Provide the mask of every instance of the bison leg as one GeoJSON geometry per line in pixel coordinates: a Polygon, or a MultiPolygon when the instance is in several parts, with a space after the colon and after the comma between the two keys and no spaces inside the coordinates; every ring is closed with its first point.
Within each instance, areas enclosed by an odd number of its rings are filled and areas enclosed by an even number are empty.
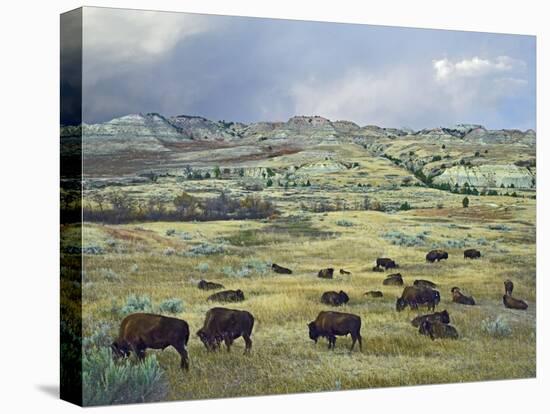
{"type": "Polygon", "coordinates": [[[362,351],[362,339],[360,334],[358,333],[357,335],[353,336],[352,337],[352,344],[350,349],[350,353],[352,352],[356,342],[357,340],[359,343],[359,348],[361,353],[362,351]]]}
{"type": "Polygon", "coordinates": [[[224,340],[227,350],[227,352],[230,352],[230,348],[232,344],[233,341],[232,340],[229,336],[226,335],[224,338],[224,340]]]}
{"type": "Polygon", "coordinates": [[[180,365],[181,369],[188,371],[189,369],[189,362],[188,353],[184,344],[178,346],[174,346],[180,355],[181,356],[181,360],[180,365]]]}
{"type": "Polygon", "coordinates": [[[250,336],[245,334],[244,336],[243,334],[243,338],[245,342],[245,350],[244,352],[245,354],[250,352],[252,346],[252,342],[250,338],[250,336]]]}

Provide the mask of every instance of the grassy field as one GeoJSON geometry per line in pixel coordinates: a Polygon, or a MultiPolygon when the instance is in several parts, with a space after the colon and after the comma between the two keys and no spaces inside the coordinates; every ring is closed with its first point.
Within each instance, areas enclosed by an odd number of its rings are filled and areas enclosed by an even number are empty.
{"type": "MultiPolygon", "coordinates": [[[[461,207],[462,196],[429,188],[401,187],[396,192],[377,190],[371,194],[382,201],[409,200],[415,209],[391,213],[373,211],[305,212],[297,208],[302,198],[315,197],[314,190],[273,188],[265,191],[283,212],[272,219],[204,222],[155,222],[113,225],[86,223],[83,227],[84,245],[101,247],[102,254],[85,255],[83,285],[83,318],[84,336],[92,335],[101,324],[108,324],[108,332],[114,337],[129,295],[146,295],[152,300],[153,308],[168,298],[182,299],[184,308],[174,316],[187,320],[192,332],[189,344],[190,372],[181,373],[178,354],[172,349],[148,352],[155,354],[169,381],[168,399],[191,399],[301,392],[532,377],[536,375],[535,200],[526,198],[470,196],[470,208],[461,207]],[[421,277],[436,282],[442,298],[438,310],[447,309],[460,336],[459,340],[429,340],[409,324],[417,312],[395,310],[395,301],[403,288],[383,286],[384,274],[371,271],[376,257],[390,257],[398,261],[406,285],[421,277]],[[255,317],[252,354],[243,356],[244,342],[238,338],[231,352],[207,353],[195,333],[202,325],[206,311],[216,305],[205,301],[209,293],[195,287],[201,278],[222,283],[229,289],[243,289],[246,301],[226,307],[249,310],[255,317]],[[349,294],[351,302],[337,310],[358,314],[362,320],[363,352],[348,353],[351,338],[338,337],[335,351],[329,351],[325,339],[315,345],[309,338],[306,324],[328,307],[319,302],[323,291],[342,289],[349,294]],[[508,310],[502,306],[503,282],[506,278],[515,281],[514,296],[528,301],[528,311],[508,310]],[[455,285],[476,299],[477,306],[469,307],[452,303],[450,289],[455,285]],[[432,264],[424,262],[426,252],[439,246],[449,252],[449,260],[432,264]],[[352,272],[348,277],[335,273],[334,281],[316,278],[318,270],[325,267],[343,268],[352,272]],[[272,262],[294,269],[293,275],[283,276],[267,270],[272,262]],[[463,260],[464,248],[480,248],[482,260],[463,260]],[[503,334],[483,327],[499,318],[507,329],[503,334]],[[368,298],[362,294],[369,290],[382,290],[384,298],[368,298]],[[208,254],[207,246],[216,246],[218,253],[208,254]]],[[[335,190],[322,193],[328,197],[362,198],[365,194],[346,189],[346,183],[367,176],[374,186],[381,185],[390,173],[397,183],[407,173],[382,158],[373,163],[359,160],[365,167],[332,177],[320,174],[335,190]]],[[[154,192],[170,194],[176,188],[192,192],[194,182],[180,183],[167,179],[156,184],[154,192]]],[[[231,190],[234,183],[214,180],[202,182],[200,190],[206,194],[224,186],[231,190]]],[[[134,186],[123,189],[139,196],[152,190],[134,186]]]]}

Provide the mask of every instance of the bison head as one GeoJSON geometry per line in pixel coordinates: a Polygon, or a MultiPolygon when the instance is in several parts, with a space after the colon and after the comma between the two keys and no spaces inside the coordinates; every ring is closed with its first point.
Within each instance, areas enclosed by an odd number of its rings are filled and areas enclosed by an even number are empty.
{"type": "Polygon", "coordinates": [[[450,318],[448,313],[447,310],[443,310],[445,311],[440,312],[440,319],[442,323],[446,324],[450,323],[450,318]]]}
{"type": "Polygon", "coordinates": [[[215,339],[201,328],[198,332],[197,330],[197,335],[207,350],[214,350],[216,347],[216,343],[215,339]]]}
{"type": "Polygon", "coordinates": [[[339,293],[339,298],[340,296],[341,303],[348,303],[349,301],[349,297],[345,292],[341,290],[339,293]]]}
{"type": "Polygon", "coordinates": [[[111,344],[111,348],[112,354],[114,359],[124,358],[128,356],[129,354],[129,349],[126,345],[120,344],[116,341],[115,341],[111,344]]]}
{"type": "Polygon", "coordinates": [[[244,300],[244,294],[242,290],[238,289],[237,291],[236,289],[236,295],[239,300],[244,300]]]}
{"type": "Polygon", "coordinates": [[[397,298],[396,305],[396,310],[399,312],[406,308],[407,302],[402,298],[397,298]]]}
{"type": "Polygon", "coordinates": [[[309,331],[309,335],[310,339],[311,339],[317,343],[317,340],[319,336],[319,334],[314,321],[313,321],[308,324],[309,331]]]}

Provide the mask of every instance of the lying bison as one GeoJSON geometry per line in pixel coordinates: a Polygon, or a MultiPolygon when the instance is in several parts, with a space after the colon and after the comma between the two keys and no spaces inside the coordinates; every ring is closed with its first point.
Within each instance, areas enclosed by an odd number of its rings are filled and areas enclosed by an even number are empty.
{"type": "Polygon", "coordinates": [[[321,302],[332,306],[339,306],[348,302],[349,301],[349,297],[348,296],[344,291],[340,290],[340,292],[330,291],[324,293],[321,297],[321,302]]]}
{"type": "Polygon", "coordinates": [[[350,334],[352,338],[352,344],[350,350],[351,353],[357,340],[359,343],[359,348],[362,352],[362,339],[360,334],[361,322],[361,318],[358,316],[353,314],[329,311],[323,311],[318,314],[316,319],[308,324],[309,332],[309,336],[316,344],[319,337],[326,337],[329,343],[328,348],[330,349],[334,349],[336,340],[336,336],[345,336],[350,334]]]}
{"type": "Polygon", "coordinates": [[[203,343],[207,350],[212,351],[219,348],[221,342],[224,340],[228,353],[234,340],[242,336],[245,343],[245,353],[249,352],[252,346],[252,342],[250,338],[254,324],[254,318],[252,314],[247,311],[229,309],[220,307],[216,307],[207,311],[203,327],[197,333],[197,335],[203,343]]]}
{"type": "Polygon", "coordinates": [[[513,289],[514,289],[514,285],[512,281],[508,279],[504,282],[505,290],[505,294],[508,295],[512,295],[513,289]]]}
{"type": "Polygon", "coordinates": [[[271,267],[272,269],[275,273],[284,274],[292,274],[292,270],[289,269],[278,265],[275,263],[273,263],[271,267]]]}
{"type": "Polygon", "coordinates": [[[418,309],[418,305],[426,304],[429,310],[435,310],[436,305],[440,302],[440,295],[438,291],[427,288],[415,286],[409,286],[404,288],[403,292],[400,298],[397,299],[396,304],[396,310],[399,312],[403,310],[407,305],[412,309],[418,309]]]}
{"type": "Polygon", "coordinates": [[[395,268],[399,268],[395,261],[389,258],[377,258],[376,261],[376,268],[380,268],[382,267],[386,270],[395,268]]]}
{"type": "Polygon", "coordinates": [[[468,259],[466,258],[472,259],[476,259],[481,258],[481,254],[479,250],[475,249],[468,249],[464,251],[464,259],[468,259]]]}
{"type": "Polygon", "coordinates": [[[200,280],[198,284],[198,288],[204,290],[212,290],[221,289],[225,287],[221,284],[212,282],[209,282],[205,280],[200,280]]]}
{"type": "Polygon", "coordinates": [[[517,299],[509,295],[504,295],[503,298],[503,303],[506,308],[522,310],[526,310],[528,308],[528,304],[524,301],[520,299],[517,299]]]}
{"type": "Polygon", "coordinates": [[[429,336],[433,341],[437,338],[445,338],[456,339],[458,338],[458,334],[457,330],[453,326],[436,321],[432,322],[426,320],[421,323],[419,330],[420,334],[429,336]]]}
{"type": "Polygon", "coordinates": [[[426,261],[432,263],[436,261],[439,262],[439,261],[444,259],[448,259],[448,253],[442,250],[433,250],[426,254],[426,261]]]}
{"type": "Polygon", "coordinates": [[[420,280],[415,280],[413,283],[414,286],[425,287],[432,288],[430,289],[434,289],[438,286],[436,284],[432,282],[427,280],[419,279],[420,280]]]}
{"type": "Polygon", "coordinates": [[[115,357],[127,357],[132,351],[142,361],[145,357],[145,349],[159,349],[163,350],[169,346],[173,346],[181,356],[181,361],[180,365],[182,369],[188,370],[189,364],[188,353],[186,349],[189,338],[189,327],[186,321],[179,319],[158,315],[143,313],[137,313],[126,316],[121,323],[118,337],[111,345],[112,352],[115,357]]]}
{"type": "Polygon", "coordinates": [[[372,297],[377,297],[375,298],[382,297],[383,297],[383,293],[380,291],[368,291],[364,293],[364,295],[372,297]]]}
{"type": "Polygon", "coordinates": [[[460,288],[454,286],[451,290],[453,302],[465,305],[475,305],[475,302],[472,296],[467,296],[461,293],[460,288]]]}
{"type": "Polygon", "coordinates": [[[392,274],[387,277],[383,282],[383,285],[387,285],[402,286],[404,283],[402,276],[400,273],[395,273],[397,274],[392,274]]]}
{"type": "Polygon", "coordinates": [[[410,323],[415,327],[419,327],[424,321],[435,322],[440,322],[444,324],[450,324],[450,318],[447,310],[445,310],[441,312],[436,312],[431,314],[423,315],[415,317],[410,323]]]}
{"type": "Polygon", "coordinates": [[[324,269],[319,270],[318,275],[319,278],[332,279],[333,279],[334,268],[326,268],[324,269]]]}
{"type": "Polygon", "coordinates": [[[243,291],[239,289],[237,290],[229,290],[218,292],[212,295],[207,298],[208,301],[229,302],[235,302],[244,301],[245,297],[243,291]]]}
{"type": "Polygon", "coordinates": [[[341,275],[351,275],[351,272],[347,271],[343,269],[340,269],[339,272],[341,275]]]}

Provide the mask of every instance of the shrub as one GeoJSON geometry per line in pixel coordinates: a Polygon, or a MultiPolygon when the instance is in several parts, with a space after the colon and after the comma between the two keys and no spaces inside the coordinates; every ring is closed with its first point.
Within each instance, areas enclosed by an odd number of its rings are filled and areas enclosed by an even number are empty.
{"type": "Polygon", "coordinates": [[[440,155],[436,155],[432,157],[431,162],[434,162],[441,161],[442,157],[440,155]]]}
{"type": "Polygon", "coordinates": [[[410,204],[407,202],[405,202],[400,205],[399,210],[404,211],[410,210],[411,208],[410,204]]]}
{"type": "Polygon", "coordinates": [[[101,268],[99,271],[102,276],[106,281],[111,282],[119,282],[121,281],[121,277],[115,272],[112,269],[108,268],[101,268]]]}
{"type": "Polygon", "coordinates": [[[512,230],[511,227],[508,226],[504,224],[492,224],[487,227],[491,230],[503,231],[507,232],[512,230]]]}
{"type": "Polygon", "coordinates": [[[170,229],[166,230],[166,236],[173,236],[175,233],[175,229],[170,229]]]}
{"type": "Polygon", "coordinates": [[[179,313],[183,311],[183,302],[181,299],[175,298],[170,298],[160,303],[159,307],[159,311],[162,313],[170,313],[175,314],[179,313]]]}
{"type": "Polygon", "coordinates": [[[469,205],[469,201],[468,197],[464,197],[464,199],[462,201],[463,208],[467,208],[469,205]]]}
{"type": "Polygon", "coordinates": [[[169,387],[165,376],[154,355],[147,357],[142,363],[136,363],[130,359],[126,359],[115,362],[110,349],[94,347],[83,352],[82,365],[83,395],[83,404],[89,406],[150,402],[163,400],[167,394],[169,387]]]}
{"type": "Polygon", "coordinates": [[[271,187],[273,184],[273,180],[270,178],[269,178],[266,183],[266,187],[271,187]]]}
{"type": "Polygon", "coordinates": [[[222,271],[226,276],[236,278],[241,278],[249,276],[251,272],[249,268],[245,267],[241,267],[240,269],[235,269],[230,266],[222,267],[222,271]]]}
{"type": "Polygon", "coordinates": [[[382,233],[382,237],[387,240],[392,244],[395,245],[411,247],[416,246],[422,246],[426,244],[426,237],[429,233],[427,231],[421,232],[416,235],[408,235],[404,233],[397,231],[390,231],[383,234],[382,233]]]}
{"type": "Polygon", "coordinates": [[[205,242],[198,245],[194,246],[190,248],[187,254],[191,256],[212,255],[222,253],[226,250],[223,244],[212,244],[205,242]]]}
{"type": "Polygon", "coordinates": [[[491,336],[495,338],[503,338],[511,335],[512,331],[511,327],[510,327],[505,319],[500,315],[493,320],[489,319],[483,320],[481,324],[482,331],[491,336]]]}
{"type": "Polygon", "coordinates": [[[83,337],[82,342],[84,349],[88,349],[94,347],[109,347],[112,342],[112,338],[110,334],[112,327],[109,323],[104,322],[99,324],[92,334],[89,336],[83,337]]]}
{"type": "Polygon", "coordinates": [[[130,268],[130,272],[135,273],[139,271],[139,267],[138,265],[134,263],[130,268]]]}
{"type": "Polygon", "coordinates": [[[126,304],[119,311],[124,315],[139,312],[152,312],[152,303],[150,297],[146,295],[140,296],[133,294],[128,296],[126,300],[126,304]]]}
{"type": "Polygon", "coordinates": [[[350,221],[343,219],[339,220],[335,223],[339,226],[346,227],[350,227],[354,226],[354,223],[350,221]]]}
{"type": "Polygon", "coordinates": [[[204,273],[208,271],[209,269],[209,264],[204,262],[200,263],[199,264],[197,267],[197,270],[202,273],[204,273]]]}
{"type": "Polygon", "coordinates": [[[246,262],[245,263],[246,268],[250,269],[258,274],[263,275],[269,273],[269,272],[271,268],[271,263],[267,262],[257,259],[251,259],[246,262]]]}
{"type": "Polygon", "coordinates": [[[171,256],[176,254],[176,250],[173,248],[169,247],[163,250],[163,254],[167,256],[171,256]]]}

